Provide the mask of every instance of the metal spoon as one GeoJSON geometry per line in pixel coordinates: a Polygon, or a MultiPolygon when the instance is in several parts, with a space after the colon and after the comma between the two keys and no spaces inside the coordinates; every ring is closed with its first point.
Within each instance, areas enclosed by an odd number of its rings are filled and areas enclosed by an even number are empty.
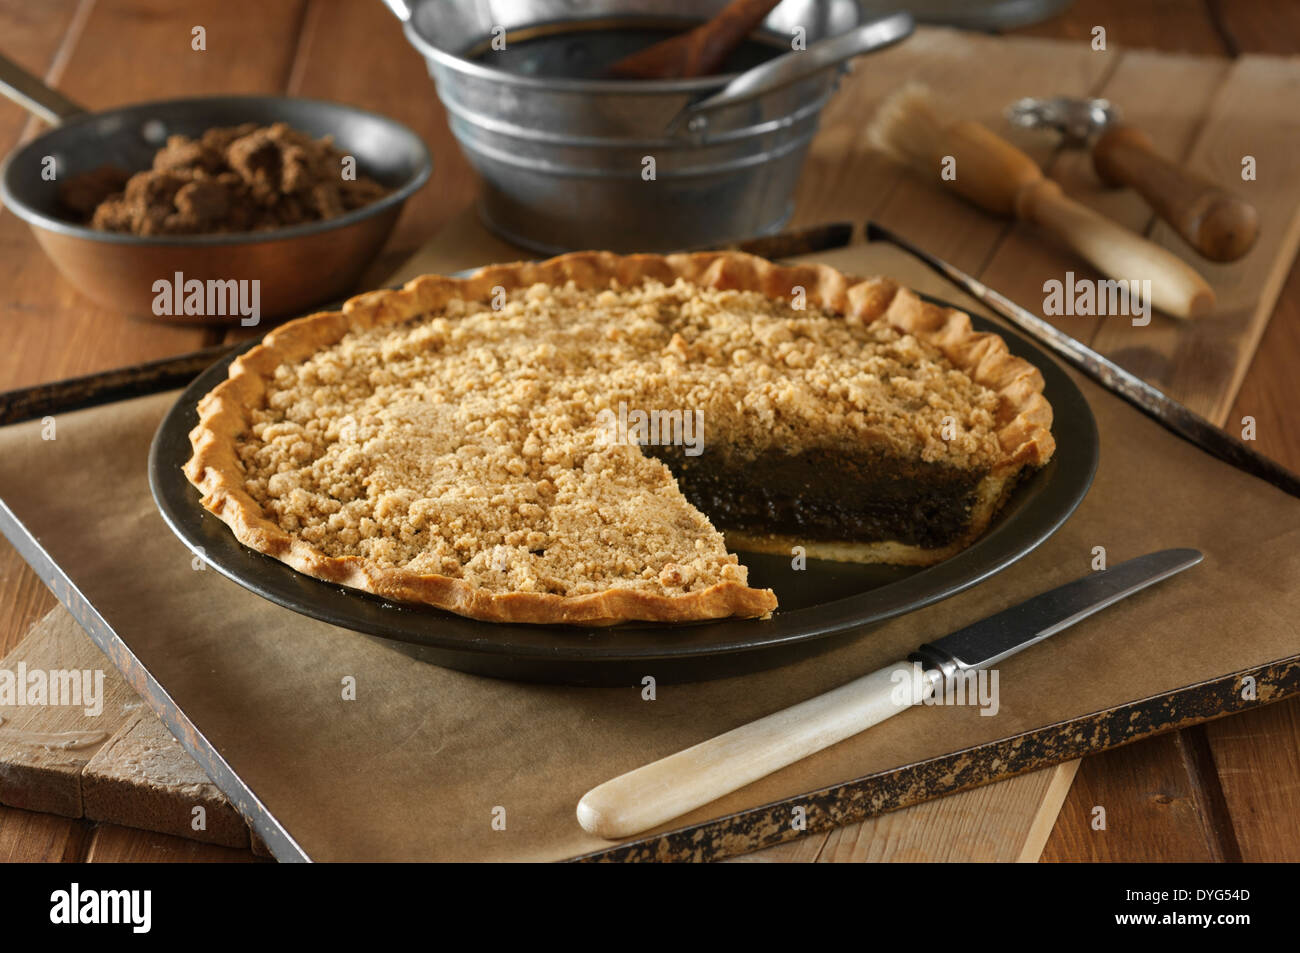
{"type": "Polygon", "coordinates": [[[1067,147],[1091,147],[1094,169],[1103,182],[1113,187],[1127,185],[1138,191],[1161,217],[1204,257],[1219,262],[1235,261],[1248,251],[1258,235],[1258,213],[1252,205],[1160,156],[1149,136],[1132,126],[1121,123],[1119,109],[1105,99],[1080,99],[1068,97],[1032,98],[1019,99],[1005,111],[1011,124],[1024,128],[1052,128],[1062,133],[1067,147]]]}

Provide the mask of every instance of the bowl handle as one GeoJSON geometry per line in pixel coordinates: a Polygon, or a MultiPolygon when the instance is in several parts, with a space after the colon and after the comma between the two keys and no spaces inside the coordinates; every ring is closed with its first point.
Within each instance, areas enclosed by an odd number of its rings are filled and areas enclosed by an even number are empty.
{"type": "Polygon", "coordinates": [[[754,98],[807,77],[855,56],[889,46],[902,40],[911,34],[914,28],[914,19],[908,12],[896,12],[858,26],[846,32],[818,41],[805,50],[793,50],[765,62],[741,74],[717,92],[684,108],[669,124],[669,131],[675,130],[685,121],[690,128],[689,121],[715,110],[754,98]]]}
{"type": "Polygon", "coordinates": [[[29,112],[54,126],[58,126],[65,120],[86,112],[84,108],[70,100],[4,56],[0,54],[0,94],[21,106],[29,112]]]}

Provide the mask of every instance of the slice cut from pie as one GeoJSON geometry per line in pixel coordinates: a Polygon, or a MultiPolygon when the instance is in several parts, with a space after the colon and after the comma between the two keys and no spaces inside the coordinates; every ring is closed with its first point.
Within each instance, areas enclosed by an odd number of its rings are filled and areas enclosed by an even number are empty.
{"type": "Polygon", "coordinates": [[[728,547],[789,553],[798,545],[812,558],[928,565],[960,551],[984,531],[1020,476],[1052,455],[1051,412],[1037,368],[1010,354],[999,336],[974,331],[966,314],[930,304],[886,278],[855,280],[824,266],[785,267],[739,253],[621,256],[595,252],[484,269],[465,279],[429,276],[284,325],[230,365],[229,377],[201,400],[186,475],[241,542],[320,579],[485,620],[602,625],[631,620],[679,621],[770,614],[775,594],[747,586],[747,571],[728,547]]]}

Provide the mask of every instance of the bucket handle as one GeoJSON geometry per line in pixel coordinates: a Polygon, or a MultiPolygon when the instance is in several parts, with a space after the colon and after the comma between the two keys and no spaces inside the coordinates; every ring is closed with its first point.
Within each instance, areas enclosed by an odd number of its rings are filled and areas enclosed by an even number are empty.
{"type": "Polygon", "coordinates": [[[754,98],[807,77],[856,56],[895,44],[911,34],[915,25],[912,15],[906,12],[896,12],[862,24],[848,31],[816,42],[805,50],[793,50],[765,62],[741,74],[717,92],[687,106],[669,122],[668,131],[673,131],[686,122],[689,129],[697,125],[691,122],[715,110],[754,98]]]}

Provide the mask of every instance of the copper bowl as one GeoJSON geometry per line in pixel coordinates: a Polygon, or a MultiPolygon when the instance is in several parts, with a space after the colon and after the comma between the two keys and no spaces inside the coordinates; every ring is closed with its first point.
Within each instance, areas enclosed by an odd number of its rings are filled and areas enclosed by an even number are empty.
{"type": "MultiPolygon", "coordinates": [[[[29,224],[35,237],[61,273],[88,297],[115,311],[155,317],[156,282],[191,281],[259,281],[261,319],[297,314],[348,294],[385,243],[407,199],[429,179],[433,161],[420,137],[400,123],[361,109],[332,102],[273,96],[225,96],[149,102],[91,114],[71,106],[52,115],[61,124],[13,152],[0,171],[0,195],[10,210],[29,224]],[[283,122],[315,137],[332,136],[338,149],[356,158],[358,169],[392,190],[381,200],[332,219],[284,228],[249,233],[160,237],[103,232],[69,221],[59,208],[57,184],[67,178],[111,163],[129,171],[149,168],[153,155],[170,134],[200,135],[209,128],[241,124],[283,122]],[[55,179],[51,181],[41,174],[49,156],[54,158],[55,179]]],[[[238,313],[166,317],[170,320],[219,324],[240,322],[244,316],[238,313]]]]}

